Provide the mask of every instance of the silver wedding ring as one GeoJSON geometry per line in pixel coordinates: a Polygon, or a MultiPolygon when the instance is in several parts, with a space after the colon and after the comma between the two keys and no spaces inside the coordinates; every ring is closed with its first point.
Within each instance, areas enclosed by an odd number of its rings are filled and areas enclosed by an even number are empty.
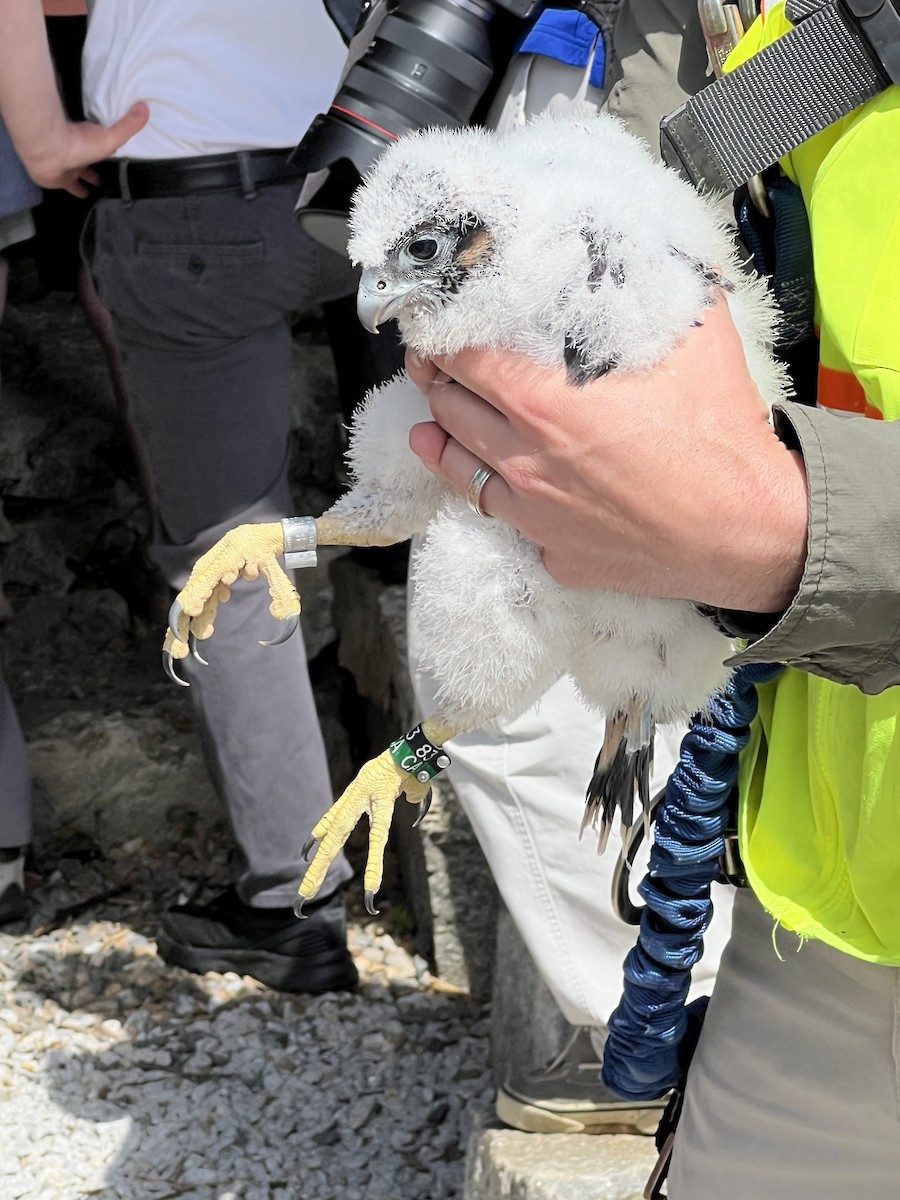
{"type": "Polygon", "coordinates": [[[468,506],[475,515],[488,518],[490,514],[485,513],[480,506],[480,499],[482,491],[487,481],[496,472],[491,468],[482,464],[474,473],[467,489],[466,498],[468,506]]]}

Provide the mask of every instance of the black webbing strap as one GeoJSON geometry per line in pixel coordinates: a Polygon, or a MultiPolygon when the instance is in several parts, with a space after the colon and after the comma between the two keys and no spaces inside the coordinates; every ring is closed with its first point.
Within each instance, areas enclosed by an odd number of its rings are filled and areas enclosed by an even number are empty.
{"type": "Polygon", "coordinates": [[[730,191],[900,78],[900,0],[788,0],[787,14],[796,27],[731,73],[709,85],[661,123],[661,150],[664,161],[682,172],[695,186],[710,190],[730,191]]]}

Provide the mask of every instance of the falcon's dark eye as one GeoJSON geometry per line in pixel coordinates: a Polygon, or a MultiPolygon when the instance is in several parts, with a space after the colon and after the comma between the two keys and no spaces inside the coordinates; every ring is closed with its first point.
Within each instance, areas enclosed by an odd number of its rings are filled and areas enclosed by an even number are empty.
{"type": "Polygon", "coordinates": [[[427,262],[434,258],[438,250],[438,244],[436,240],[432,238],[419,238],[409,244],[408,249],[409,254],[415,259],[420,262],[427,262]]]}

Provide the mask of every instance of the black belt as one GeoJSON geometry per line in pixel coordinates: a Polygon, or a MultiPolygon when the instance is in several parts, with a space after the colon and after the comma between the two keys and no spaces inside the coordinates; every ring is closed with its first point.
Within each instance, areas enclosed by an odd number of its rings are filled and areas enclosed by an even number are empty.
{"type": "Polygon", "coordinates": [[[103,196],[128,200],[182,196],[197,193],[237,190],[250,199],[259,187],[302,178],[304,173],[287,161],[293,151],[292,147],[285,149],[270,149],[241,151],[224,154],[155,160],[137,159],[108,159],[96,165],[103,196]]]}

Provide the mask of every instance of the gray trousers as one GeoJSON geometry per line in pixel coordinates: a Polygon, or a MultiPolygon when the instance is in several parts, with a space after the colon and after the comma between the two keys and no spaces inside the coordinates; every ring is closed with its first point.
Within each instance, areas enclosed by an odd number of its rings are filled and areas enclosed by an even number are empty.
{"type": "Polygon", "coordinates": [[[24,740],[11,697],[2,675],[0,675],[0,850],[27,845],[31,839],[31,784],[24,740]]]}
{"type": "MultiPolygon", "coordinates": [[[[27,845],[31,839],[31,783],[24,740],[9,691],[0,673],[0,850],[27,845]]],[[[28,177],[14,150],[6,128],[0,120],[0,251],[32,236],[35,231],[29,207],[40,200],[40,192],[28,177]]],[[[4,311],[6,294],[6,261],[0,257],[0,319],[4,311]]]]}
{"type": "MultiPolygon", "coordinates": [[[[287,477],[291,415],[291,314],[347,292],[354,286],[349,264],[316,246],[300,229],[293,216],[297,184],[263,188],[253,200],[234,192],[137,201],[101,200],[89,221],[83,245],[101,299],[112,315],[128,394],[129,412],[156,523],[149,554],[174,590],[183,586],[194,561],[230,527],[246,521],[271,521],[292,513],[287,477]]],[[[237,885],[241,898],[263,908],[290,904],[304,870],[299,849],[334,798],[300,636],[274,649],[257,644],[276,632],[264,583],[238,584],[217,619],[215,637],[204,652],[208,668],[188,660],[178,667],[189,680],[207,768],[229,815],[239,853],[237,885]]],[[[352,874],[343,856],[332,866],[323,896],[352,874]]]]}
{"type": "Polygon", "coordinates": [[[684,1110],[675,1143],[668,1192],[670,1200],[893,1200],[900,1194],[900,969],[864,962],[817,941],[804,942],[775,924],[749,891],[742,891],[734,904],[733,936],[725,950],[702,1035],[689,1073],[684,1110]]]}

